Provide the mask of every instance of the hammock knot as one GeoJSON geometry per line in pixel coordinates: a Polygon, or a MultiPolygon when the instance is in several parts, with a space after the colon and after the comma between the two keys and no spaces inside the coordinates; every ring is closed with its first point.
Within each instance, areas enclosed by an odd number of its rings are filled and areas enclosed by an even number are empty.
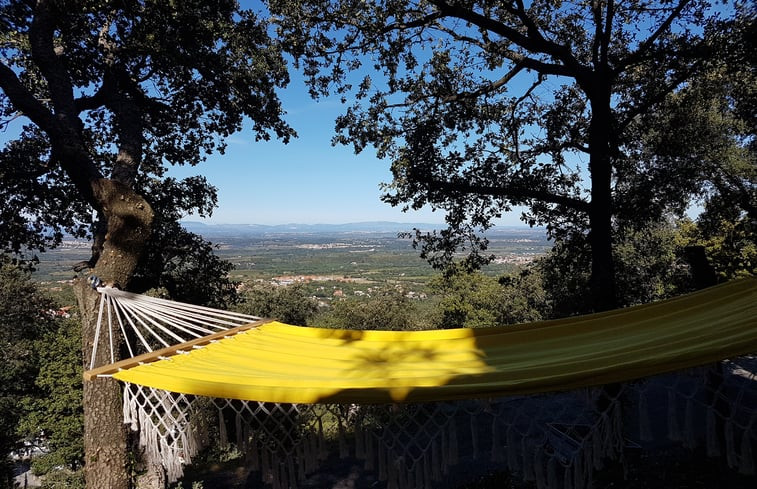
{"type": "Polygon", "coordinates": [[[87,280],[88,283],[92,289],[96,290],[103,285],[103,281],[98,277],[94,275],[90,275],[87,280]]]}

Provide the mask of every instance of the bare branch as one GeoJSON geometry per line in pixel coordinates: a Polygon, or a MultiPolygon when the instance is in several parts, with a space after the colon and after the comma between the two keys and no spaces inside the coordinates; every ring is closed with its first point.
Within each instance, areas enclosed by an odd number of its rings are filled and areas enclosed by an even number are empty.
{"type": "Polygon", "coordinates": [[[12,116],[7,119],[0,121],[0,128],[3,132],[7,131],[8,128],[11,123],[17,119],[24,117],[25,115],[24,113],[19,111],[12,116]]]}
{"type": "MultiPolygon", "coordinates": [[[[534,90],[542,83],[544,78],[541,74],[537,79],[521,97],[512,105],[512,109],[510,115],[510,127],[517,127],[515,111],[518,106],[529,97],[534,90]]],[[[521,157],[519,148],[520,144],[518,138],[518,129],[512,131],[513,139],[513,146],[516,153],[516,158],[519,162],[521,157]]]]}

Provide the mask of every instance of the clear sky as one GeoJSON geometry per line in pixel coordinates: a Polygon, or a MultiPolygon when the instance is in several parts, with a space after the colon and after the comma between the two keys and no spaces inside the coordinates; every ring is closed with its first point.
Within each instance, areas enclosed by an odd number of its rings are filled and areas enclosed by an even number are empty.
{"type": "MultiPolygon", "coordinates": [[[[230,137],[225,155],[211,155],[206,162],[195,167],[175,168],[170,175],[181,177],[202,173],[218,190],[218,207],[208,223],[245,223],[268,224],[303,223],[307,224],[381,221],[442,223],[444,218],[442,212],[432,212],[428,209],[403,213],[400,208],[394,208],[380,200],[380,183],[391,183],[390,162],[377,159],[373,148],[368,148],[361,154],[355,155],[351,147],[330,145],[334,132],[334,121],[343,109],[337,97],[315,101],[308,94],[301,76],[293,70],[289,87],[280,94],[288,123],[297,131],[299,137],[285,144],[275,140],[256,142],[251,132],[241,132],[230,137]]],[[[515,213],[500,220],[499,224],[523,224],[518,219],[520,212],[515,213]]],[[[190,215],[189,220],[200,220],[190,215]]]]}
{"type": "Polygon", "coordinates": [[[293,223],[338,223],[382,220],[412,222],[443,222],[443,215],[427,211],[404,213],[380,201],[379,183],[392,181],[388,161],[380,161],[370,149],[356,156],[351,147],[332,146],[330,140],[334,133],[334,119],[342,109],[337,98],[313,101],[308,95],[301,77],[293,72],[291,85],[280,94],[288,123],[297,131],[298,137],[285,144],[277,140],[255,142],[252,132],[242,132],[229,137],[226,155],[214,154],[202,165],[174,169],[170,174],[180,177],[196,174],[205,175],[218,190],[218,207],[209,222],[274,224],[293,223]]]}

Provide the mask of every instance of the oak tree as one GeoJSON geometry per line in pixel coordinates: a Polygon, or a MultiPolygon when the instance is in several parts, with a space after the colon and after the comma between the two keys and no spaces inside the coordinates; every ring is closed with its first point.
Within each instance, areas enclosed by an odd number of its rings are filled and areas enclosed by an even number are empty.
{"type": "MultiPolygon", "coordinates": [[[[284,120],[276,89],[288,83],[285,62],[267,34],[267,24],[232,0],[140,1],[38,0],[4,2],[0,8],[0,117],[5,128],[13,134],[1,153],[4,204],[0,212],[0,235],[5,251],[29,253],[59,243],[64,232],[92,238],[92,255],[86,264],[90,272],[108,284],[127,289],[149,242],[158,208],[150,204],[162,200],[169,165],[194,165],[214,151],[223,151],[225,137],[242,129],[245,119],[255,139],[280,138],[285,141],[294,134],[284,120]]],[[[128,484],[125,430],[122,425],[119,388],[114,380],[102,379],[84,384],[85,434],[85,470],[88,487],[126,488],[128,484]]],[[[80,279],[77,288],[86,366],[93,344],[97,294],[80,279]]],[[[176,191],[165,209],[207,210],[213,191],[205,186],[199,204],[193,195],[176,191]]],[[[94,364],[109,362],[103,355],[94,364]]]]}
{"type": "Polygon", "coordinates": [[[504,0],[382,0],[360,1],[268,0],[268,5],[292,54],[302,65],[314,96],[338,93],[349,106],[336,123],[335,142],[353,145],[357,152],[372,144],[379,157],[390,159],[394,179],[385,189],[384,201],[408,210],[428,206],[446,211],[447,230],[418,236],[425,257],[442,266],[454,259],[456,251],[467,250],[472,266],[486,261],[486,241],[479,233],[515,206],[526,206],[523,219],[530,224],[545,224],[551,237],[560,240],[576,234],[585,235],[590,247],[591,310],[604,310],[618,305],[612,249],[614,226],[624,207],[619,182],[635,172],[634,163],[626,155],[631,126],[641,117],[657,110],[666,97],[686,84],[714,54],[710,34],[729,27],[726,12],[732,5],[717,8],[707,0],[614,1],[504,0]]]}

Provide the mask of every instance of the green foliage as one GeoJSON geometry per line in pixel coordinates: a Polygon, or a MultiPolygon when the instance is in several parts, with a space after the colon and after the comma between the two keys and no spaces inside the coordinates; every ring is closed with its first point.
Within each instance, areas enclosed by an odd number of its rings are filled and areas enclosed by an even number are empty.
{"type": "Polygon", "coordinates": [[[591,258],[589,246],[584,235],[578,234],[564,240],[558,240],[552,250],[536,262],[535,267],[540,271],[543,282],[543,286],[551,304],[551,314],[553,318],[557,318],[590,312],[591,308],[589,283],[591,258]]]}
{"type": "Polygon", "coordinates": [[[24,404],[26,414],[18,431],[30,441],[41,437],[47,445],[48,453],[34,460],[32,467],[35,473],[46,474],[62,466],[74,472],[83,466],[83,429],[81,327],[77,320],[60,320],[58,328],[45,334],[35,342],[39,359],[39,371],[35,383],[39,394],[25,397],[24,404]]]}
{"type": "Polygon", "coordinates": [[[619,239],[614,249],[619,298],[618,303],[623,306],[646,303],[671,297],[688,291],[691,279],[688,265],[684,259],[684,249],[680,241],[680,231],[677,225],[669,222],[651,223],[641,230],[630,230],[619,239]]]}
{"type": "Polygon", "coordinates": [[[85,482],[82,470],[72,472],[66,469],[56,469],[47,473],[44,478],[40,487],[40,489],[85,489],[85,482]]]}
{"type": "Polygon", "coordinates": [[[229,273],[233,268],[232,264],[216,255],[213,245],[200,236],[187,231],[175,220],[171,219],[164,221],[162,217],[156,220],[151,239],[151,244],[141,258],[137,269],[129,285],[129,289],[139,293],[152,288],[161,288],[166,291],[165,298],[193,304],[226,309],[237,301],[236,285],[229,277],[229,273]]]}
{"type": "MultiPolygon", "coordinates": [[[[688,226],[666,221],[662,221],[642,226],[625,228],[614,237],[615,280],[617,284],[617,302],[620,307],[624,307],[668,298],[691,290],[692,283],[689,266],[685,259],[685,247],[693,243],[686,236],[688,226]]],[[[585,236],[578,235],[569,240],[559,241],[551,251],[537,262],[536,267],[540,270],[545,290],[552,308],[552,317],[562,317],[592,311],[589,299],[589,271],[590,252],[585,236]]]]}
{"type": "Polygon", "coordinates": [[[286,323],[296,325],[305,325],[314,317],[318,310],[317,302],[311,297],[307,295],[301,284],[296,284],[285,287],[257,284],[244,291],[241,303],[234,309],[240,312],[266,318],[274,318],[286,323]]]}
{"type": "Polygon", "coordinates": [[[757,220],[757,148],[755,141],[757,122],[754,109],[757,98],[757,76],[754,69],[757,49],[754,9],[744,7],[743,13],[711,34],[708,41],[719,54],[702,61],[702,66],[684,87],[661,100],[658,110],[647,112],[630,124],[623,147],[625,153],[618,159],[618,217],[625,225],[638,227],[661,219],[671,211],[681,216],[693,200],[699,200],[716,225],[722,220],[737,221],[746,213],[757,220]]]}
{"type": "Polygon", "coordinates": [[[478,272],[460,272],[439,277],[431,285],[433,289],[442,296],[434,323],[436,327],[443,328],[468,327],[472,328],[498,326],[539,320],[548,315],[548,308],[539,273],[533,269],[525,269],[519,273],[504,276],[498,279],[478,272]]]}
{"type": "MultiPolygon", "coordinates": [[[[0,198],[5,204],[0,211],[0,242],[5,251],[20,253],[58,246],[65,232],[81,237],[104,234],[104,215],[97,191],[89,185],[99,177],[111,178],[145,195],[165,225],[191,212],[208,216],[216,201],[215,191],[203,178],[190,178],[179,181],[166,177],[166,165],[196,165],[214,151],[224,152],[226,136],[247,127],[257,140],[277,137],[287,142],[295,133],[285,122],[276,89],[289,83],[286,65],[276,44],[268,37],[266,23],[231,0],[175,2],[153,1],[113,5],[91,1],[71,3],[47,2],[40,4],[4,3],[0,10],[3,60],[0,64],[0,127],[17,131],[0,152],[0,174],[4,183],[0,190],[0,198]],[[101,214],[92,222],[92,207],[101,214]]],[[[192,246],[186,242],[199,240],[154,231],[152,247],[168,249],[192,246]]]]}
{"type": "Polygon", "coordinates": [[[372,330],[412,330],[421,328],[421,322],[417,316],[415,306],[400,287],[387,285],[372,293],[369,297],[351,297],[335,301],[332,305],[330,310],[318,318],[317,326],[343,329],[372,330]]]}
{"type": "Polygon", "coordinates": [[[745,217],[735,222],[727,221],[721,221],[716,224],[711,222],[695,223],[690,221],[682,223],[680,240],[683,246],[699,245],[704,247],[707,258],[721,281],[737,278],[757,275],[757,231],[755,221],[745,217]]]}
{"type": "Polygon", "coordinates": [[[57,309],[52,300],[40,291],[30,278],[29,273],[11,264],[5,256],[0,255],[0,352],[2,359],[0,366],[0,452],[3,460],[18,445],[17,425],[24,413],[22,399],[27,396],[36,392],[35,379],[38,369],[37,354],[34,340],[54,329],[55,322],[50,312],[57,309]]]}

